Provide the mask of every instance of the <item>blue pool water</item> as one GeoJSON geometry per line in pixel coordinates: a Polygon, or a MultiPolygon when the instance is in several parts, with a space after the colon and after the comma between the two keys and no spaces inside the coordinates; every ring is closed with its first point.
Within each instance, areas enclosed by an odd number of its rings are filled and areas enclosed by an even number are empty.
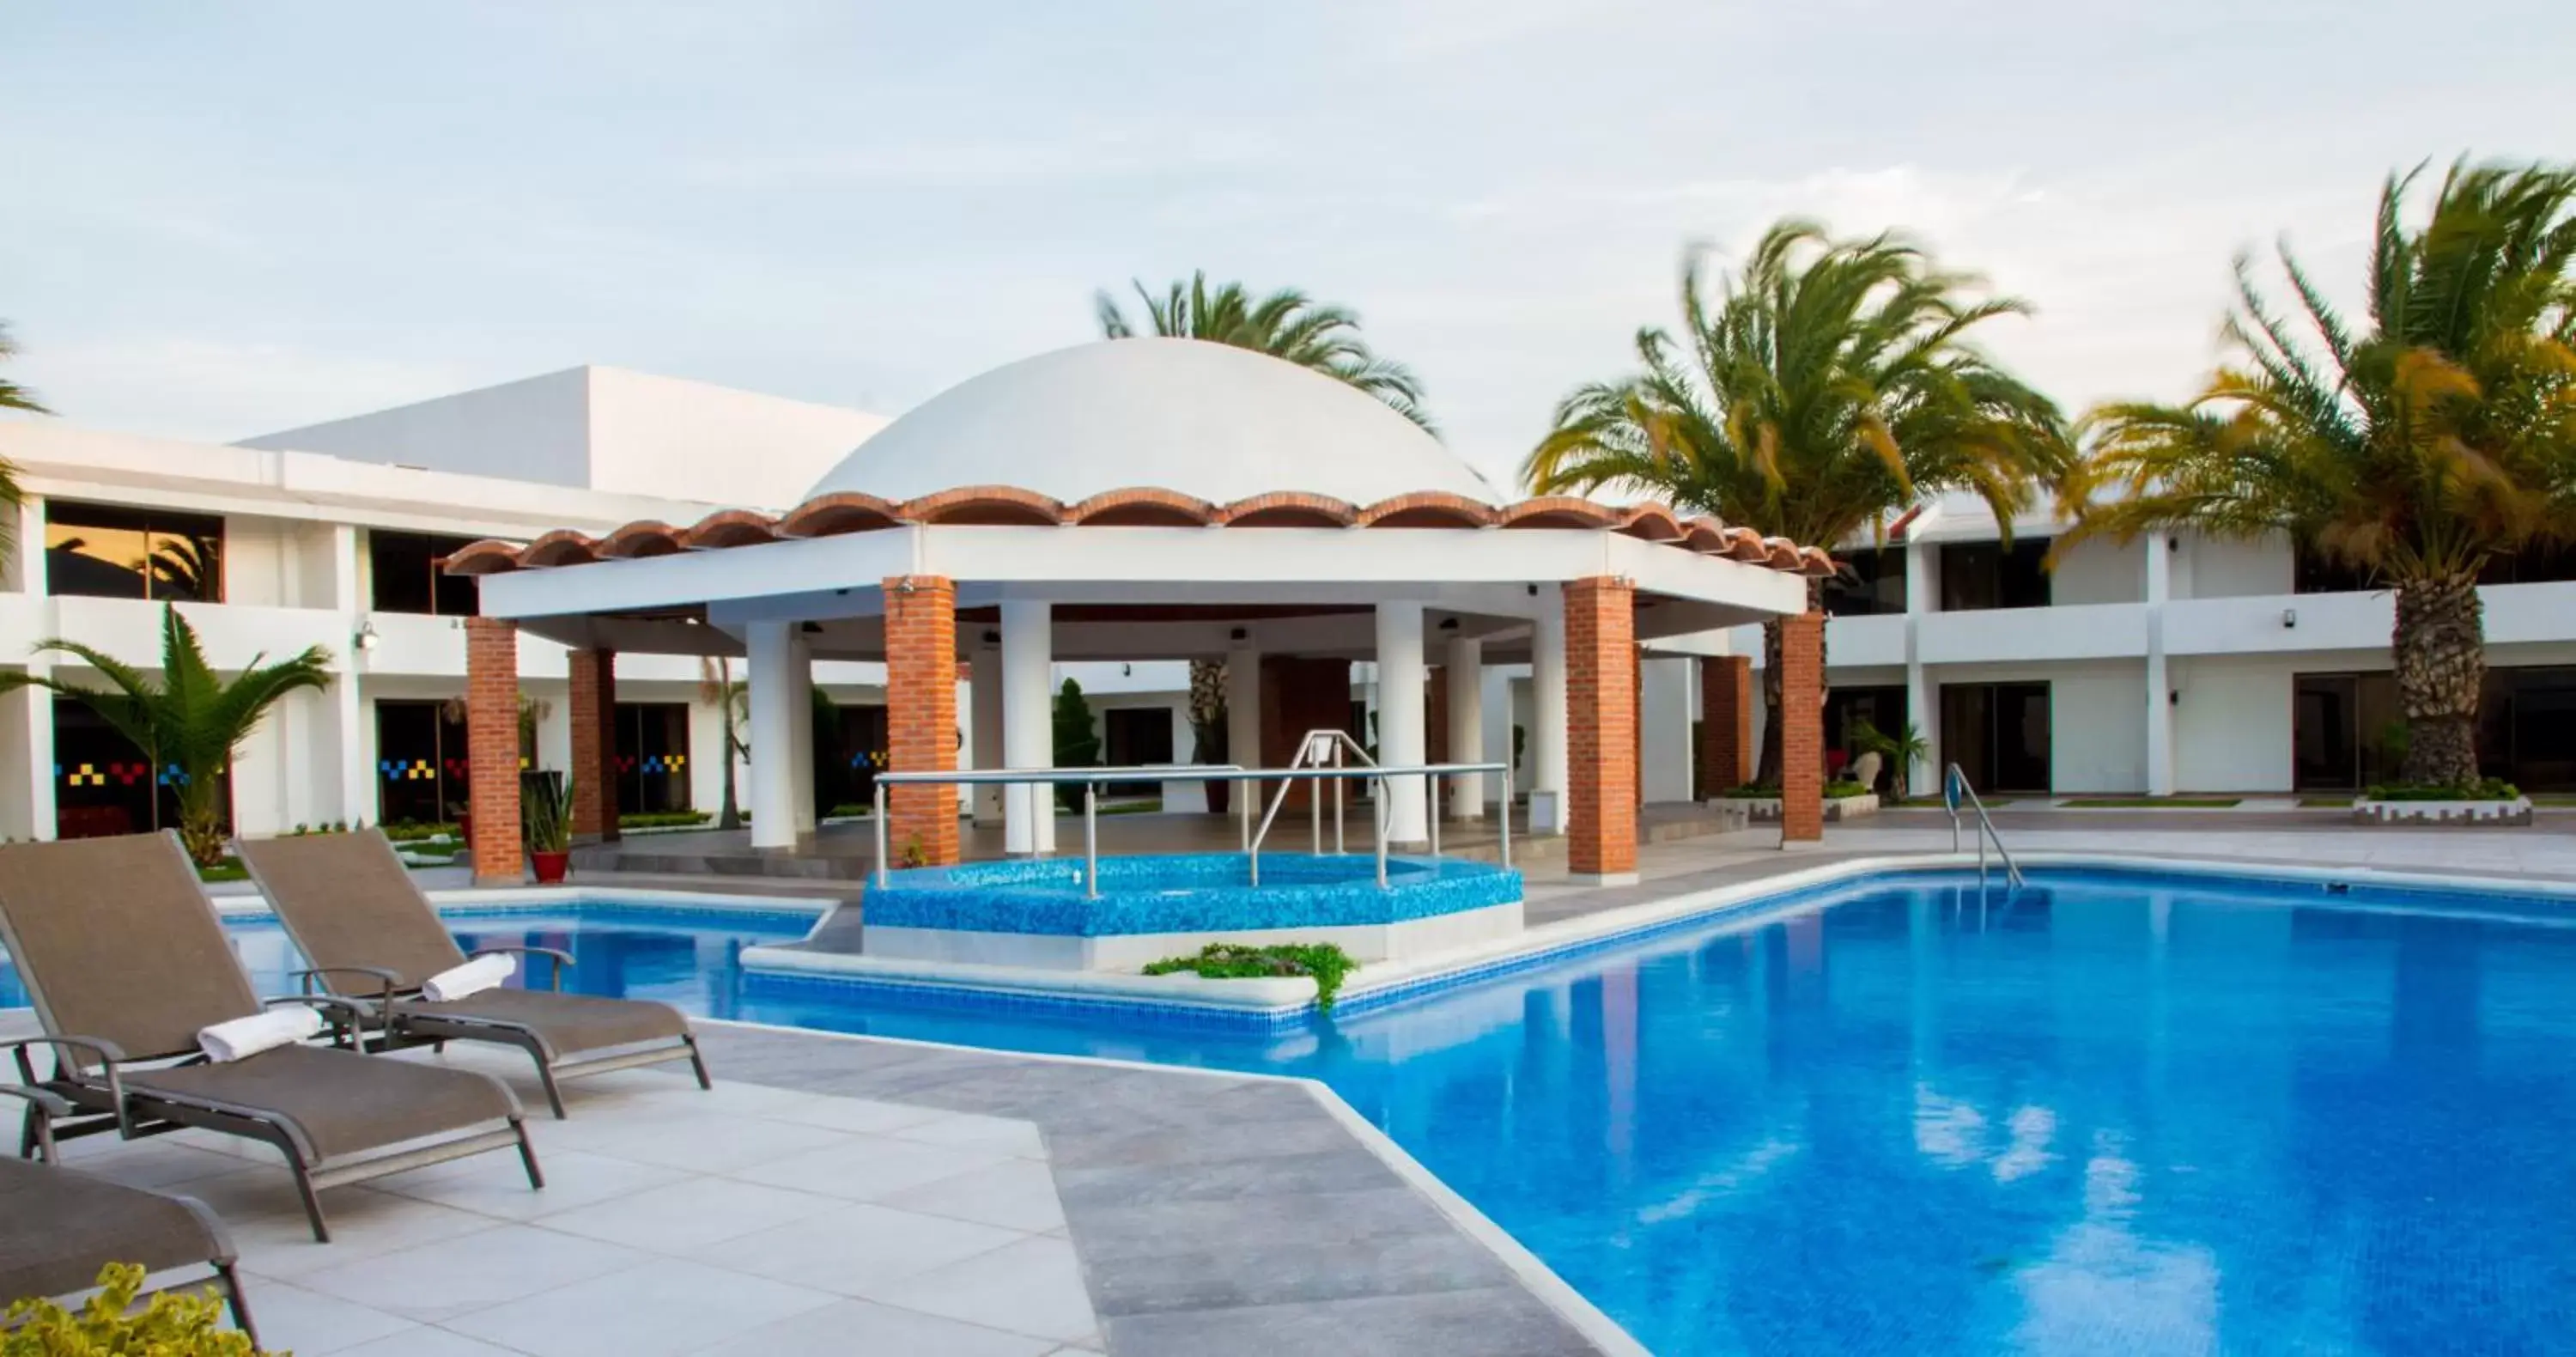
{"type": "MultiPolygon", "coordinates": [[[[1312,1076],[1325,1081],[1657,1352],[1672,1354],[2530,1353],[2576,1350],[2576,935],[2536,901],[2525,918],[2471,897],[2327,897],[2316,888],[2106,873],[2040,873],[2013,899],[1936,877],[1889,877],[1293,1031],[1250,1033],[1039,1010],[977,1011],[734,972],[739,946],[801,925],[610,910],[459,925],[479,938],[573,945],[585,987],[666,997],[695,1011],[836,1030],[1312,1076]]],[[[286,963],[254,928],[243,939],[254,966],[286,963]]]]}

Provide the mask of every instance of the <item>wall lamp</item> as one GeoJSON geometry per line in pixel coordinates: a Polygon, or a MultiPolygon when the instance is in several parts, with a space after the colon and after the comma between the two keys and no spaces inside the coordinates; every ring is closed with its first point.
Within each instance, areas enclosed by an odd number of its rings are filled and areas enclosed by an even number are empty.
{"type": "Polygon", "coordinates": [[[370,619],[362,622],[352,639],[353,648],[360,652],[369,652],[375,649],[381,638],[370,619]]]}
{"type": "Polygon", "coordinates": [[[2281,616],[2282,626],[2286,629],[2294,629],[2297,625],[2297,613],[2295,609],[2284,609],[2281,616]]]}

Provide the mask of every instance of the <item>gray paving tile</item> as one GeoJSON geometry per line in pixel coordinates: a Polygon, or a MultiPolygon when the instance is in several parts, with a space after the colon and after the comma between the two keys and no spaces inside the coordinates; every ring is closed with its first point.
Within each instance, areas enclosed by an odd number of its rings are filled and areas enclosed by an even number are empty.
{"type": "Polygon", "coordinates": [[[1266,1357],[1425,1357],[1429,1354],[1471,1354],[1475,1357],[1570,1357],[1597,1351],[1524,1290],[1498,1287],[1417,1295],[1371,1297],[1282,1305],[1157,1312],[1111,1318],[1104,1327],[1108,1350],[1122,1357],[1203,1357],[1212,1353],[1258,1353],[1266,1357]]]}

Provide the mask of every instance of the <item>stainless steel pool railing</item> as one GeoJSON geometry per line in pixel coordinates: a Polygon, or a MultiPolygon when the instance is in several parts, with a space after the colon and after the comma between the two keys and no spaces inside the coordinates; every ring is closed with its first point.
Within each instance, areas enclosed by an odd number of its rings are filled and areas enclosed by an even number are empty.
{"type": "Polygon", "coordinates": [[[1984,888],[1987,876],[1986,846],[1990,842],[2005,868],[2009,885],[2016,889],[2024,885],[2023,877],[1992,823],[1987,811],[1969,783],[1960,764],[1950,763],[1945,774],[1944,798],[1953,826],[1953,853],[1960,852],[1963,827],[1961,807],[1963,801],[1972,810],[1979,829],[1978,843],[1980,887],[1984,888]]]}
{"type": "MultiPolygon", "coordinates": [[[[1510,766],[1500,763],[1445,763],[1405,767],[1358,766],[1249,769],[1234,764],[888,772],[876,774],[872,817],[875,853],[874,884],[885,885],[891,862],[887,810],[887,788],[899,785],[1081,785],[1084,789],[1084,882],[1086,898],[1098,897],[1097,801],[1099,787],[1108,783],[1158,781],[1249,783],[1253,794],[1238,798],[1241,841],[1252,883],[1258,884],[1258,836],[1253,828],[1252,807],[1261,781],[1313,780],[1318,792],[1309,802],[1319,808],[1322,782],[1336,783],[1337,852],[1340,848],[1338,783],[1348,780],[1384,781],[1392,777],[1421,776],[1430,781],[1431,852],[1438,855],[1437,779],[1454,775],[1497,773],[1503,778],[1499,845],[1502,865],[1510,866],[1509,810],[1511,805],[1510,766]]],[[[1378,885],[1385,885],[1388,846],[1383,815],[1386,799],[1381,792],[1376,849],[1378,885]]],[[[1320,823],[1318,819],[1315,846],[1320,854],[1320,823]]]]}

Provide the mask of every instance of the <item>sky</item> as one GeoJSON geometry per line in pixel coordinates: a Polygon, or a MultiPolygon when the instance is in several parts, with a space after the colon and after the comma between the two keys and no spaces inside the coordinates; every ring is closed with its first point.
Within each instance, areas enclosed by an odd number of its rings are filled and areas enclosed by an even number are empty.
{"type": "Polygon", "coordinates": [[[1028,3],[186,3],[13,6],[0,52],[0,312],[23,351],[7,374],[77,423],[220,442],[586,363],[618,365],[895,414],[993,365],[1096,337],[1094,291],[1207,271],[1350,306],[1376,350],[1414,367],[1450,447],[1505,483],[1568,388],[1628,372],[1638,327],[1673,324],[1679,260],[1695,244],[1723,263],[1785,213],[1852,235],[1900,228],[2038,311],[1990,327],[1987,346],[2073,411],[2105,398],[2182,396],[2212,364],[2233,254],[2286,237],[2338,295],[2352,296],[2383,176],[2423,160],[2576,158],[2576,4],[2454,0],[2433,11],[2383,0],[1685,3],[1680,0],[1352,0],[1028,3]]]}

